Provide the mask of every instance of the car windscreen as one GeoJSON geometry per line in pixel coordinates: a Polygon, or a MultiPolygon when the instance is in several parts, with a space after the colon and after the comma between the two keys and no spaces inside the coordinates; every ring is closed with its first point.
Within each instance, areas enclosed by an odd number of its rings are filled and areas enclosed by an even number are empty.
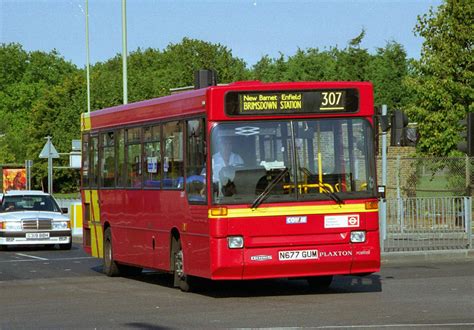
{"type": "Polygon", "coordinates": [[[4,196],[1,206],[0,212],[5,212],[30,211],[41,211],[60,212],[60,209],[57,204],[51,196],[45,195],[17,195],[13,196],[4,196]]]}

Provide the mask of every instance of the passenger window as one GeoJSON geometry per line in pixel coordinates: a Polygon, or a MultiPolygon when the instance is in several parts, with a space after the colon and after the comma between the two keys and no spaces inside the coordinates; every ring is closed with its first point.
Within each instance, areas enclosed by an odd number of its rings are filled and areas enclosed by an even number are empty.
{"type": "Polygon", "coordinates": [[[144,128],[144,161],[144,186],[151,188],[160,188],[161,184],[161,149],[160,144],[161,138],[161,134],[160,125],[149,127],[144,128]]]}
{"type": "Polygon", "coordinates": [[[179,121],[172,122],[169,122],[163,125],[163,141],[164,155],[162,167],[163,169],[163,180],[162,187],[165,189],[182,189],[183,187],[184,168],[183,155],[183,122],[179,121]]]}
{"type": "Polygon", "coordinates": [[[89,148],[89,135],[85,133],[82,137],[82,179],[81,177],[82,183],[82,187],[89,187],[89,157],[90,153],[89,148]]]}
{"type": "Polygon", "coordinates": [[[101,172],[101,187],[115,187],[115,140],[114,131],[105,133],[101,134],[101,166],[100,164],[101,172]]]}
{"type": "Polygon", "coordinates": [[[126,178],[128,187],[141,188],[142,180],[141,157],[141,128],[131,128],[125,130],[125,149],[127,169],[126,178]]]}
{"type": "Polygon", "coordinates": [[[187,149],[186,166],[186,189],[189,202],[206,202],[206,197],[207,193],[206,188],[206,166],[205,162],[206,158],[205,147],[206,146],[205,139],[205,123],[204,119],[198,119],[194,120],[187,121],[186,151],[187,149]]]}
{"type": "Polygon", "coordinates": [[[90,167],[89,172],[90,186],[93,187],[98,187],[98,164],[99,166],[98,157],[98,136],[91,136],[90,139],[90,143],[89,147],[90,153],[90,167]]]}
{"type": "Polygon", "coordinates": [[[124,129],[120,129],[115,132],[116,155],[117,161],[117,171],[116,176],[117,178],[116,183],[117,187],[122,187],[126,186],[126,171],[127,165],[125,162],[125,144],[124,129]]]}

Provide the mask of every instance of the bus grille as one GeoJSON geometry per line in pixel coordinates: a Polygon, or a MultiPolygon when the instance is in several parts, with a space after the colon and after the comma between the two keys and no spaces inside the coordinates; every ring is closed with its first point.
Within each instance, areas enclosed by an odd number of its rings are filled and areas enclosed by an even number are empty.
{"type": "Polygon", "coordinates": [[[50,219],[36,219],[34,220],[24,220],[22,221],[22,225],[23,229],[28,230],[50,230],[51,228],[51,224],[52,220],[50,219]]]}

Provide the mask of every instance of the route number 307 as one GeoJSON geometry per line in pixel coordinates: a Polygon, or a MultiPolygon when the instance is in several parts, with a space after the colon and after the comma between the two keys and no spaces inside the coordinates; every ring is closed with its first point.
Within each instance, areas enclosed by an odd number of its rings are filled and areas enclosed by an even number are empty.
{"type": "Polygon", "coordinates": [[[342,96],[342,92],[322,92],[322,106],[335,106],[340,105],[340,103],[342,96]]]}

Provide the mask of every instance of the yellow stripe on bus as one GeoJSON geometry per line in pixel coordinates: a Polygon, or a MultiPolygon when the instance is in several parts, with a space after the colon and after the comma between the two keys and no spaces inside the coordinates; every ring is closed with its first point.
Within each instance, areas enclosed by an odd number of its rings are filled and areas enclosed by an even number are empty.
{"type": "Polygon", "coordinates": [[[258,207],[257,209],[245,208],[240,208],[236,209],[228,208],[226,216],[216,216],[211,214],[211,208],[208,213],[209,218],[231,218],[254,217],[279,216],[285,215],[286,216],[300,215],[321,214],[351,213],[358,213],[377,212],[379,209],[373,209],[367,210],[364,203],[359,204],[326,205],[298,206],[265,207],[258,207]]]}
{"type": "Polygon", "coordinates": [[[100,258],[104,257],[103,256],[103,232],[102,225],[100,219],[100,210],[99,201],[98,190],[86,190],[85,193],[85,202],[90,205],[90,220],[88,223],[90,231],[91,239],[91,252],[92,256],[100,258]]]}

